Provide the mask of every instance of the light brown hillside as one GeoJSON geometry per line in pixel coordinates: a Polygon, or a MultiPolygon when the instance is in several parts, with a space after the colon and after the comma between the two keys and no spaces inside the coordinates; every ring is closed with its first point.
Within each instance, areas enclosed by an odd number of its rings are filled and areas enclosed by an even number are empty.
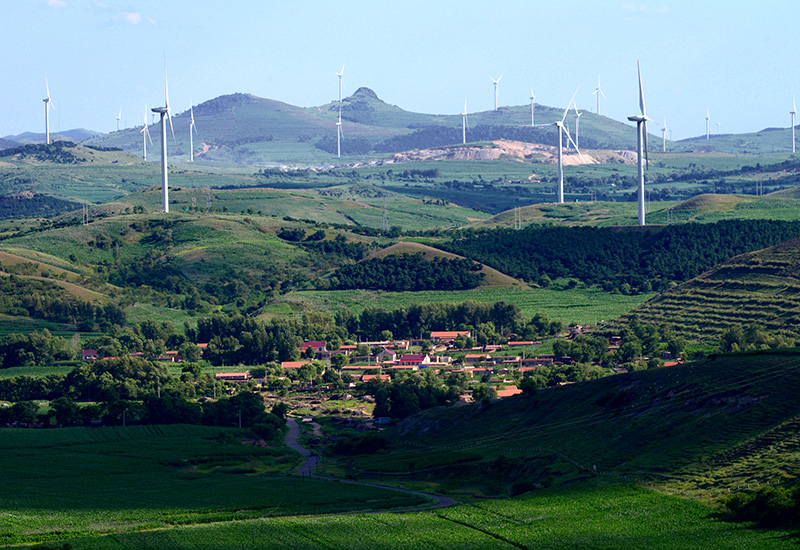
{"type": "MultiPolygon", "coordinates": [[[[435,258],[462,259],[464,257],[437,249],[420,243],[410,242],[401,242],[376,252],[364,259],[382,258],[390,255],[403,254],[422,254],[426,260],[431,261],[435,258]]],[[[484,274],[484,279],[479,288],[496,288],[501,287],[527,289],[528,285],[493,268],[484,265],[480,272],[484,274]]]]}

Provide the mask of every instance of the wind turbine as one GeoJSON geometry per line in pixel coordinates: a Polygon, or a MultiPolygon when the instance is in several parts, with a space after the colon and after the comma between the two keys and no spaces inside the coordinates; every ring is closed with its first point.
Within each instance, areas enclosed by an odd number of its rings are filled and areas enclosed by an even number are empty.
{"type": "Polygon", "coordinates": [[[121,108],[120,110],[117,117],[116,116],[117,126],[117,131],[120,131],[121,112],[121,108]]]}
{"type": "Polygon", "coordinates": [[[597,107],[597,112],[598,116],[600,113],[599,109],[600,101],[600,96],[602,95],[605,100],[607,98],[603,92],[600,85],[600,79],[598,76],[598,84],[596,89],[592,94],[592,95],[596,95],[597,107]]]}
{"type": "Polygon", "coordinates": [[[494,110],[497,111],[498,107],[498,84],[502,77],[502,75],[495,80],[494,78],[490,77],[494,85],[494,110]]]}
{"type": "Polygon", "coordinates": [[[707,107],[706,127],[706,139],[708,140],[710,137],[710,112],[707,107]]]}
{"type": "Polygon", "coordinates": [[[664,120],[662,130],[662,152],[666,152],[666,137],[667,127],[665,117],[664,120]]]}
{"type": "Polygon", "coordinates": [[[56,108],[50,97],[49,88],[48,82],[46,77],[46,88],[47,96],[43,99],[45,110],[45,116],[46,144],[49,146],[50,142],[49,107],[56,108]]]}
{"type": "Polygon", "coordinates": [[[147,121],[147,107],[145,104],[144,119],[144,123],[143,127],[139,132],[143,134],[143,160],[146,161],[147,159],[147,141],[149,140],[151,144],[153,143],[149,132],[147,121]]]}
{"type": "Polygon", "coordinates": [[[467,110],[467,100],[465,99],[464,111],[462,113],[462,143],[466,145],[466,130],[468,129],[467,110]]]}
{"type": "MultiPolygon", "coordinates": [[[[190,145],[190,155],[189,162],[193,162],[193,131],[195,135],[197,132],[195,122],[193,114],[193,108],[190,104],[190,120],[191,120],[189,129],[190,145]]],[[[191,105],[191,99],[190,102],[191,105]]]]}
{"type": "Polygon", "coordinates": [[[342,72],[334,73],[336,74],[338,78],[339,88],[339,101],[341,104],[343,97],[343,88],[342,81],[344,70],[345,65],[343,64],[341,71],[342,72]]]}
{"type": "Polygon", "coordinates": [[[648,164],[647,135],[646,123],[649,119],[646,114],[641,75],[639,62],[637,59],[637,66],[639,82],[639,104],[642,115],[628,116],[628,120],[637,123],[637,154],[638,176],[638,223],[641,227],[645,225],[645,203],[644,180],[644,169],[646,164],[648,164]]]}
{"type": "Polygon", "coordinates": [[[796,106],[796,102],[793,97],[793,108],[790,112],[791,118],[792,140],[792,152],[795,153],[795,124],[796,106]]]}
{"type": "Polygon", "coordinates": [[[581,155],[577,145],[572,138],[564,123],[570,108],[580,86],[576,89],[564,112],[561,120],[554,123],[543,124],[537,125],[538,127],[555,125],[558,129],[558,178],[557,203],[564,203],[563,162],[563,134],[566,133],[569,142],[572,142],[579,154],[581,155]]]}
{"type": "Polygon", "coordinates": [[[576,132],[575,141],[576,149],[580,148],[579,147],[579,120],[580,116],[584,113],[578,111],[576,106],[578,105],[574,104],[575,114],[575,123],[576,121],[575,132],[576,132]]]}
{"type": "Polygon", "coordinates": [[[167,74],[166,59],[165,62],[165,106],[152,108],[151,111],[160,115],[161,129],[161,150],[162,184],[162,212],[169,213],[168,180],[168,168],[166,123],[164,118],[168,118],[171,131],[172,131],[173,141],[175,141],[174,130],[171,118],[171,111],[169,106],[167,74]]]}
{"type": "Polygon", "coordinates": [[[535,127],[534,120],[534,106],[535,96],[532,87],[531,88],[531,94],[530,98],[531,102],[531,127],[535,127]]]}

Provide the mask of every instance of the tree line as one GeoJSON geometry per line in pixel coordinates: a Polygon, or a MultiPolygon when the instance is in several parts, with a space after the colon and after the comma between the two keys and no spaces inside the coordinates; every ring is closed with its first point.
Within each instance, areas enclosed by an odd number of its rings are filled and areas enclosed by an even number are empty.
{"type": "Polygon", "coordinates": [[[573,277],[589,285],[600,285],[607,291],[638,292],[660,291],[675,283],[686,281],[737,255],[775,245],[800,236],[800,221],[730,220],[709,224],[691,223],[635,230],[589,227],[564,227],[548,225],[531,225],[520,230],[504,229],[460,230],[452,240],[441,246],[445,249],[491,266],[507,274],[546,287],[553,278],[573,277]]]}

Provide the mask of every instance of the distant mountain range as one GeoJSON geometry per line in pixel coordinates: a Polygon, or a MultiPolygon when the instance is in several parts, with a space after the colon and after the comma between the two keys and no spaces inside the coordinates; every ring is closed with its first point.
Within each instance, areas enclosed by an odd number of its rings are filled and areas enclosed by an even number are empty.
{"type": "MultiPolygon", "coordinates": [[[[204,162],[261,165],[295,164],[309,166],[341,165],[368,158],[383,157],[411,150],[462,144],[462,115],[434,115],[410,112],[384,102],[369,88],[362,87],[349,97],[319,106],[306,108],[242,93],[220,96],[193,107],[197,130],[192,155],[196,161],[204,162]],[[336,125],[340,107],[342,120],[342,159],[338,158],[336,125]]],[[[557,146],[557,132],[555,126],[531,127],[530,105],[500,107],[496,110],[468,114],[467,142],[472,143],[506,139],[557,146]]],[[[752,134],[702,136],[668,144],[671,151],[708,150],[743,153],[789,152],[790,129],[766,129],[752,134]]],[[[578,136],[575,113],[572,109],[564,121],[582,149],[634,150],[635,146],[635,130],[631,125],[587,111],[582,111],[578,136]]],[[[79,128],[51,135],[51,139],[63,139],[94,146],[117,147],[141,157],[143,137],[139,126],[105,134],[79,128]]],[[[189,111],[173,116],[175,140],[169,144],[171,161],[175,163],[189,160],[189,111]]],[[[563,117],[563,108],[535,105],[535,124],[552,124],[563,117]]],[[[0,140],[0,149],[22,143],[42,142],[44,134],[27,132],[0,140]]],[[[158,160],[159,129],[157,124],[150,130],[154,143],[151,160],[158,160]]],[[[650,134],[651,149],[660,150],[662,137],[650,134]]]]}

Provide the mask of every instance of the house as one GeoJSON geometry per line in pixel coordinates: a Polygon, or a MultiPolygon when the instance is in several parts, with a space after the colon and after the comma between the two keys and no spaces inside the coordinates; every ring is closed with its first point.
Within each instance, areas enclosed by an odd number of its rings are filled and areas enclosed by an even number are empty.
{"type": "Polygon", "coordinates": [[[471,331],[432,331],[430,334],[430,338],[431,342],[438,343],[445,343],[449,344],[452,343],[460,336],[467,338],[471,336],[471,331]]]}
{"type": "Polygon", "coordinates": [[[249,372],[231,372],[229,373],[217,373],[214,377],[218,380],[233,382],[246,382],[250,380],[251,376],[249,372]]]}
{"type": "Polygon", "coordinates": [[[398,365],[402,366],[406,366],[426,364],[430,363],[430,357],[426,354],[411,354],[407,355],[402,355],[397,361],[398,365]]]}
{"type": "Polygon", "coordinates": [[[382,351],[375,356],[376,361],[381,363],[386,362],[392,362],[397,360],[397,354],[393,351],[385,347],[382,351]]]}
{"type": "Polygon", "coordinates": [[[380,382],[387,382],[391,380],[391,376],[387,374],[364,374],[361,378],[361,382],[368,382],[372,380],[377,380],[380,382]]]}
{"type": "Polygon", "coordinates": [[[469,354],[465,354],[463,362],[466,364],[475,364],[491,360],[491,356],[488,354],[484,354],[480,353],[476,354],[471,354],[467,353],[469,354]]]}
{"type": "Polygon", "coordinates": [[[280,363],[282,368],[288,370],[294,370],[299,369],[303,366],[310,363],[308,361],[288,361],[280,363]]]}
{"type": "Polygon", "coordinates": [[[534,345],[542,344],[541,343],[540,341],[509,341],[507,345],[510,347],[533,346],[534,345]]]}
{"type": "Polygon", "coordinates": [[[304,352],[310,347],[316,353],[327,351],[326,348],[326,343],[323,341],[304,341],[302,345],[298,346],[298,351],[304,352]]]}
{"type": "Polygon", "coordinates": [[[513,385],[509,385],[504,388],[496,390],[498,398],[511,397],[509,396],[517,395],[523,393],[517,386],[513,385]]]}
{"type": "Polygon", "coordinates": [[[418,371],[420,367],[417,363],[412,365],[395,365],[391,367],[388,367],[392,370],[397,371],[418,371]]]}
{"type": "Polygon", "coordinates": [[[91,349],[83,349],[82,352],[82,361],[93,361],[99,358],[97,350],[91,349]]]}

